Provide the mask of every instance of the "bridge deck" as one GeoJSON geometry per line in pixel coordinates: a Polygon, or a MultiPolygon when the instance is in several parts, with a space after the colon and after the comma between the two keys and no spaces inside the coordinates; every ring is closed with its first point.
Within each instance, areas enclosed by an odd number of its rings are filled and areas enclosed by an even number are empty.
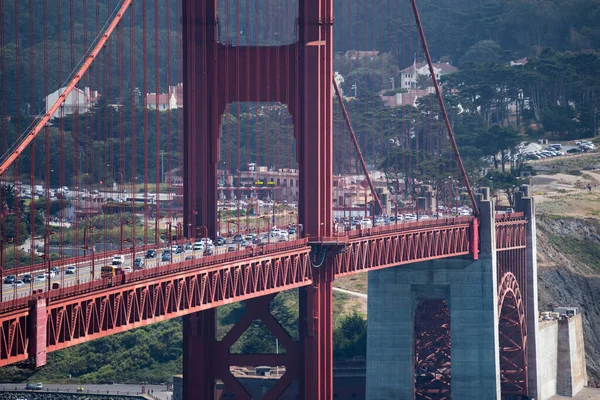
{"type": "MultiPolygon", "coordinates": [[[[24,360],[35,354],[32,349],[40,347],[39,329],[31,316],[44,311],[46,326],[43,347],[47,353],[87,341],[203,310],[312,284],[311,247],[305,239],[295,241],[262,247],[260,255],[248,250],[184,261],[115,277],[45,292],[39,292],[29,297],[0,304],[0,366],[24,360]],[[30,343],[35,335],[37,343],[30,343]]],[[[474,218],[434,220],[380,227],[351,232],[341,240],[335,255],[335,275],[340,276],[433,259],[466,255],[473,252],[474,234],[474,218]]]]}

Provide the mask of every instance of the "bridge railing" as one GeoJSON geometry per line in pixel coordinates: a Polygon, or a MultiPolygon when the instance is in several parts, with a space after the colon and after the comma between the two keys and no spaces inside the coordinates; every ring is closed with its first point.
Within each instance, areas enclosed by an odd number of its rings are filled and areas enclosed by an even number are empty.
{"type": "Polygon", "coordinates": [[[434,228],[439,226],[454,225],[462,223],[471,223],[475,218],[471,216],[465,216],[463,217],[441,218],[418,221],[404,222],[396,224],[392,224],[367,228],[361,228],[359,225],[358,229],[337,232],[336,236],[346,236],[351,239],[356,238],[384,234],[434,228]]]}
{"type": "Polygon", "coordinates": [[[81,295],[106,288],[133,282],[141,281],[153,278],[198,268],[203,268],[247,259],[275,254],[279,252],[293,250],[307,246],[307,239],[297,239],[297,240],[262,246],[255,248],[243,249],[236,251],[217,255],[191,258],[180,262],[133,272],[110,278],[104,278],[84,283],[76,283],[72,285],[53,289],[48,293],[39,289],[30,294],[0,303],[0,313],[29,307],[30,301],[39,298],[48,298],[52,301],[81,295]]]}

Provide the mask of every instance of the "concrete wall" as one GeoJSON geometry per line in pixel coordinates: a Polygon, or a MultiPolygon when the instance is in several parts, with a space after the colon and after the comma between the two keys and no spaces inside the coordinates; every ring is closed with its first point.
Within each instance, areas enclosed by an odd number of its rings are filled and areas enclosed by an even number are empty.
{"type": "Polygon", "coordinates": [[[557,378],[557,360],[558,324],[557,320],[539,323],[538,338],[538,348],[537,369],[539,382],[537,386],[538,392],[536,399],[546,399],[556,394],[557,378]]]}
{"type": "Polygon", "coordinates": [[[587,375],[585,367],[585,356],[584,351],[582,322],[581,313],[568,319],[560,320],[558,324],[558,343],[557,347],[558,357],[557,386],[557,394],[565,396],[572,396],[581,390],[587,381],[587,375]]]}
{"type": "Polygon", "coordinates": [[[500,397],[498,324],[495,237],[492,201],[481,201],[480,206],[482,216],[480,230],[481,250],[478,261],[472,261],[467,258],[444,259],[402,266],[369,273],[368,331],[367,346],[367,400],[381,400],[414,399],[414,312],[419,299],[447,299],[451,320],[452,397],[459,399],[495,399],[500,397]]]}

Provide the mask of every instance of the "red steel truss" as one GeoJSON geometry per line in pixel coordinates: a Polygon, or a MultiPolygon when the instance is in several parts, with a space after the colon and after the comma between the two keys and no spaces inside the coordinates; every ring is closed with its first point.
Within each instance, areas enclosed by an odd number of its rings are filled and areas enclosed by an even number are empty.
{"type": "Polygon", "coordinates": [[[309,259],[311,250],[304,241],[268,246],[263,255],[253,256],[247,251],[246,257],[226,259],[224,255],[192,260],[126,275],[123,282],[110,282],[106,280],[53,291],[48,301],[42,293],[6,309],[0,317],[0,367],[38,355],[36,365],[44,365],[45,353],[160,321],[214,308],[224,304],[246,300],[294,288],[303,287],[301,312],[307,315],[308,324],[302,328],[308,340],[303,346],[324,346],[322,341],[311,344],[311,338],[330,334],[330,318],[313,319],[309,317],[315,307],[321,309],[325,316],[329,315],[332,275],[341,276],[415,262],[470,254],[474,219],[457,219],[454,224],[446,220],[427,221],[427,228],[420,224],[405,224],[394,229],[388,225],[386,233],[370,234],[364,230],[360,237],[341,239],[334,247],[338,251],[326,253],[326,259],[334,268],[313,268],[309,259]],[[37,332],[36,340],[32,340],[33,332],[37,332]],[[39,329],[47,324],[46,329],[39,329]]]}
{"type": "Polygon", "coordinates": [[[445,221],[437,227],[431,227],[405,231],[393,232],[391,227],[384,227],[388,232],[370,236],[365,236],[349,240],[347,248],[335,256],[334,263],[335,276],[342,276],[364,271],[373,270],[422,261],[472,254],[475,259],[478,255],[472,251],[471,246],[477,234],[477,226],[474,219],[449,220],[445,221]]]}
{"type": "MultiPolygon", "coordinates": [[[[0,333],[0,366],[16,362],[37,354],[58,350],[87,341],[188,314],[214,308],[222,305],[275,293],[284,290],[310,285],[312,281],[312,270],[309,264],[309,247],[303,247],[295,250],[250,258],[142,281],[119,284],[86,294],[52,301],[46,306],[46,299],[31,302],[29,309],[8,313],[0,318],[2,329],[0,333]]],[[[42,364],[45,360],[36,360],[36,364],[42,364]]]]}
{"type": "Polygon", "coordinates": [[[428,300],[422,299],[417,306],[415,314],[415,325],[414,329],[415,345],[415,398],[419,400],[447,400],[451,398],[451,351],[450,328],[450,314],[445,300],[428,300]]]}
{"type": "Polygon", "coordinates": [[[519,213],[499,216],[496,220],[496,246],[498,261],[498,296],[501,390],[503,395],[528,395],[527,333],[526,314],[526,264],[525,260],[526,252],[526,226],[528,221],[519,213]]]}

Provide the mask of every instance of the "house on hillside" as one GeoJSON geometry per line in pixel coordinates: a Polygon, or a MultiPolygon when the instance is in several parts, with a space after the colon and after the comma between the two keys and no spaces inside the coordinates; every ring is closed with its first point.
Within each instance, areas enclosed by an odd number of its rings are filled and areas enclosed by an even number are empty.
{"type": "MultiPolygon", "coordinates": [[[[401,71],[401,89],[417,89],[418,82],[420,77],[431,77],[429,67],[427,63],[416,63],[402,70],[401,71]]],[[[436,78],[438,80],[445,75],[457,71],[458,69],[448,63],[434,63],[433,65],[436,78]]]]}
{"type": "Polygon", "coordinates": [[[175,86],[169,86],[169,93],[170,95],[174,95],[176,100],[176,108],[183,108],[183,101],[184,97],[183,90],[183,83],[180,83],[175,86]]]}
{"type": "MultiPolygon", "coordinates": [[[[90,110],[98,100],[100,96],[97,91],[92,91],[88,86],[83,90],[76,87],[67,95],[62,107],[56,111],[52,117],[66,116],[77,113],[82,114],[90,110]]],[[[45,99],[46,103],[46,113],[48,113],[61,94],[65,92],[66,87],[62,87],[54,92],[47,95],[45,99]]]]}
{"type": "Polygon", "coordinates": [[[385,93],[379,94],[385,106],[390,107],[394,107],[410,105],[411,106],[416,107],[418,99],[428,95],[435,94],[435,90],[432,86],[425,89],[410,89],[399,92],[389,95],[385,95],[385,93]]]}
{"type": "Polygon", "coordinates": [[[152,110],[156,110],[163,111],[172,110],[177,108],[177,100],[174,94],[168,94],[164,93],[160,94],[152,93],[148,93],[146,96],[145,105],[147,109],[152,110]]]}

